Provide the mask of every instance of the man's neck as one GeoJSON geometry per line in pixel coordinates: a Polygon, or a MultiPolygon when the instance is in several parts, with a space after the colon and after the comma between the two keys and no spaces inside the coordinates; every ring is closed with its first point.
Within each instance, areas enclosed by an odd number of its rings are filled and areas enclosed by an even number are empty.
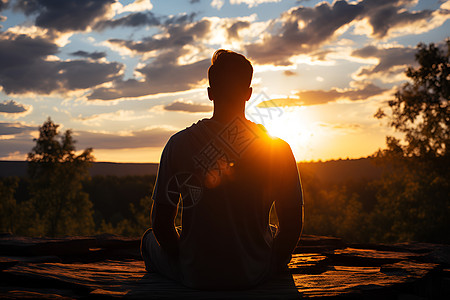
{"type": "Polygon", "coordinates": [[[230,108],[225,109],[223,108],[217,108],[217,106],[215,106],[213,115],[210,119],[221,123],[226,124],[237,118],[240,118],[245,119],[245,106],[237,108],[232,109],[230,108]]]}

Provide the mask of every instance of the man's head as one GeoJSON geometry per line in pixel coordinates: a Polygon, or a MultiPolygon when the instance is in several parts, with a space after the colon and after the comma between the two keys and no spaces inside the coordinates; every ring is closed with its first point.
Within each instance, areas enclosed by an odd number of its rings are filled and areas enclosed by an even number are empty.
{"type": "Polygon", "coordinates": [[[208,70],[208,76],[210,88],[208,90],[209,95],[211,100],[242,100],[247,101],[251,94],[251,90],[250,86],[253,73],[253,69],[251,63],[242,55],[232,51],[220,49],[215,52],[212,58],[211,65],[208,70]]]}

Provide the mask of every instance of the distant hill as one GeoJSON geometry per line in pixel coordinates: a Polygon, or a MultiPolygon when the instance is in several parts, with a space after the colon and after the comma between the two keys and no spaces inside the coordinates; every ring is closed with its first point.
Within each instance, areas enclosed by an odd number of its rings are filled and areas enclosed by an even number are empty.
{"type": "MultiPolygon", "coordinates": [[[[118,176],[135,175],[154,175],[157,173],[158,165],[157,163],[122,163],[100,162],[94,162],[90,170],[91,176],[100,175],[114,175],[118,176]]],[[[0,177],[13,176],[26,176],[27,172],[27,162],[23,161],[0,161],[0,177]]]]}
{"type": "Polygon", "coordinates": [[[337,160],[322,162],[304,162],[298,163],[298,167],[300,174],[314,174],[318,179],[324,183],[338,183],[350,180],[366,179],[371,180],[379,178],[382,172],[382,168],[374,164],[373,159],[371,158],[361,158],[359,159],[341,160],[337,160]]]}
{"type": "MultiPolygon", "coordinates": [[[[321,162],[307,162],[297,163],[301,174],[313,174],[324,183],[337,183],[347,181],[351,179],[377,179],[381,174],[381,168],[373,164],[371,159],[366,158],[351,160],[341,160],[321,162]]],[[[118,176],[135,175],[154,175],[157,173],[158,163],[122,163],[100,162],[94,162],[90,172],[91,176],[100,175],[114,175],[118,176]]],[[[23,161],[0,161],[0,177],[13,176],[26,176],[27,168],[27,162],[23,161]]]]}

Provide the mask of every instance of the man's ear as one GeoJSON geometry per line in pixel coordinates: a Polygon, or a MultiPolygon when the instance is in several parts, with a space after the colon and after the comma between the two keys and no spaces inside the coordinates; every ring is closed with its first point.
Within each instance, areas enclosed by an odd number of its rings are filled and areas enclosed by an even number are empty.
{"type": "Polygon", "coordinates": [[[247,91],[246,90],[245,101],[247,101],[251,98],[252,92],[252,87],[249,87],[247,91]]]}
{"type": "Polygon", "coordinates": [[[211,87],[208,87],[207,90],[208,94],[208,98],[212,101],[214,100],[213,93],[211,87]]]}

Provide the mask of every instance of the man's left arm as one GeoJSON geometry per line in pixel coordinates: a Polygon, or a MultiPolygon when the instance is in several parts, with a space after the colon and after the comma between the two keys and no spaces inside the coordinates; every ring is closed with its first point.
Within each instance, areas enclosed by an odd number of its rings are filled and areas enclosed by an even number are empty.
{"type": "Polygon", "coordinates": [[[152,211],[151,215],[153,232],[162,249],[171,256],[178,256],[179,248],[178,243],[179,237],[175,228],[174,222],[177,211],[177,203],[168,196],[168,187],[170,180],[175,173],[173,164],[174,160],[173,147],[173,139],[171,138],[166,145],[162,153],[158,170],[158,174],[155,185],[152,197],[153,201],[152,211]]]}
{"type": "Polygon", "coordinates": [[[179,251],[179,237],[175,227],[174,221],[176,216],[177,210],[177,206],[160,204],[154,201],[152,208],[152,224],[153,232],[156,238],[162,249],[168,254],[173,257],[178,257],[179,251]]]}

